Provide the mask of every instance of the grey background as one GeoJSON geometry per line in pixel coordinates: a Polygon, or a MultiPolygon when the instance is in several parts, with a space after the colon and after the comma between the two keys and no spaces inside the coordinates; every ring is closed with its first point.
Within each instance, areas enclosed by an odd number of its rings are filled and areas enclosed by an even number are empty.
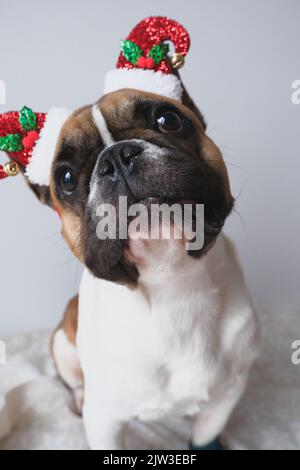
{"type": "MultiPolygon", "coordinates": [[[[236,210],[227,221],[226,231],[236,242],[251,291],[258,309],[279,310],[285,315],[300,304],[300,264],[298,244],[300,233],[299,198],[300,157],[299,146],[300,106],[291,103],[291,82],[300,78],[299,46],[300,42],[300,2],[296,0],[204,0],[170,0],[145,2],[137,1],[91,1],[52,0],[47,2],[0,0],[0,78],[7,84],[7,105],[0,105],[0,111],[20,109],[25,103],[37,111],[46,111],[55,104],[73,108],[96,100],[101,94],[104,74],[114,66],[119,50],[119,42],[138,21],[149,15],[167,15],[183,23],[191,33],[192,47],[182,73],[185,84],[207,118],[209,134],[221,148],[230,174],[233,193],[237,197],[236,210]]],[[[0,336],[11,332],[49,327],[58,321],[69,297],[76,291],[80,278],[80,267],[61,239],[59,222],[56,215],[38,203],[20,178],[0,182],[0,336]]]]}

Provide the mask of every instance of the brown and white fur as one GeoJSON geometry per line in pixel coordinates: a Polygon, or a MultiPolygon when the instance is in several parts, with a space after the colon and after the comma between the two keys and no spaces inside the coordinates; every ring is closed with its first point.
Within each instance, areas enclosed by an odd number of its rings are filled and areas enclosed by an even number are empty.
{"type": "Polygon", "coordinates": [[[63,320],[53,336],[52,349],[58,372],[65,383],[74,391],[78,406],[83,402],[83,417],[89,445],[94,449],[119,449],[123,447],[124,430],[131,419],[154,420],[170,415],[190,415],[193,421],[192,441],[199,446],[207,444],[222,432],[245,388],[249,371],[258,351],[258,337],[255,316],[236,254],[231,242],[220,231],[233,203],[226,170],[220,151],[205,132],[205,122],[186,93],[182,103],[157,95],[134,90],[121,90],[104,96],[93,106],[88,106],[73,113],[62,128],[52,168],[50,192],[47,198],[61,216],[63,235],[72,250],[85,266],[79,295],[69,303],[63,320]],[[116,204],[120,195],[127,195],[130,202],[158,200],[169,203],[186,200],[205,204],[205,241],[203,249],[194,254],[188,253],[182,240],[97,240],[95,209],[101,201],[116,204]],[[167,112],[175,113],[181,121],[181,127],[170,131],[157,127],[157,116],[167,112]],[[67,171],[72,171],[72,186],[64,187],[67,171]]]}

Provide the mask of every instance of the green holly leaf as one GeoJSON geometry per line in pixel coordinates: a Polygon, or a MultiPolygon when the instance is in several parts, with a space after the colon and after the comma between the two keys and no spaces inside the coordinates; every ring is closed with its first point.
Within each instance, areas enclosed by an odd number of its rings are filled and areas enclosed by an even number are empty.
{"type": "Polygon", "coordinates": [[[169,51],[169,45],[165,43],[161,43],[161,44],[153,46],[149,52],[148,55],[148,57],[152,58],[156,64],[158,64],[163,60],[164,60],[166,56],[169,51]]]}
{"type": "Polygon", "coordinates": [[[124,40],[122,41],[121,42],[121,49],[123,54],[127,61],[128,61],[136,65],[138,58],[142,56],[143,54],[141,49],[133,42],[129,40],[124,40]]]}
{"type": "Polygon", "coordinates": [[[24,131],[29,132],[27,131],[36,130],[37,128],[37,119],[35,113],[29,108],[25,106],[24,106],[19,113],[19,121],[24,131]]]}
{"type": "Polygon", "coordinates": [[[9,134],[6,136],[0,137],[0,150],[3,151],[11,153],[21,151],[23,148],[22,141],[22,137],[18,134],[9,134]]]}

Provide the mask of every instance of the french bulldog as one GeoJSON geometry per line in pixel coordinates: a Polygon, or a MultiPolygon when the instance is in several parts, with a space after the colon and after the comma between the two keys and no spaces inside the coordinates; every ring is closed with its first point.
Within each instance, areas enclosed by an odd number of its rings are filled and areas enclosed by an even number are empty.
{"type": "Polygon", "coordinates": [[[89,446],[93,449],[123,449],[126,424],[133,418],[143,420],[161,420],[168,416],[189,416],[192,423],[191,441],[195,447],[205,448],[218,440],[245,389],[249,372],[259,350],[259,335],[256,317],[234,246],[221,230],[233,206],[228,176],[221,152],[206,133],[206,125],[202,115],[184,89],[182,102],[157,94],[129,88],[106,93],[95,103],[73,112],[62,127],[53,159],[49,189],[33,189],[60,214],[63,235],[71,250],[85,267],[79,293],[67,306],[64,317],[52,338],[52,352],[59,375],[75,396],[77,405],[82,411],[89,446]],[[201,250],[187,250],[184,238],[155,239],[115,238],[100,239],[97,235],[97,207],[103,203],[115,206],[117,219],[119,197],[126,197],[129,204],[144,203],[149,207],[153,201],[168,204],[188,202],[192,205],[204,204],[204,242],[201,250]]]}
{"type": "Polygon", "coordinates": [[[53,334],[51,345],[54,361],[61,379],[73,391],[77,408],[82,413],[89,445],[93,449],[123,449],[126,426],[131,419],[161,420],[168,416],[188,416],[192,423],[191,442],[195,449],[221,449],[220,437],[233,410],[245,389],[249,372],[259,350],[259,331],[254,310],[234,247],[221,230],[234,204],[226,169],[220,150],[207,135],[205,120],[184,87],[177,70],[183,65],[190,46],[189,34],[183,26],[167,17],[149,17],[139,23],[122,43],[117,68],[107,73],[103,95],[99,101],[72,112],[63,108],[54,108],[47,113],[35,113],[25,105],[20,111],[0,114],[0,150],[6,151],[13,161],[0,168],[0,180],[23,171],[30,185],[41,201],[53,207],[61,218],[63,235],[71,250],[85,267],[79,293],[67,306],[63,320],[53,334]],[[190,217],[184,219],[184,227],[179,226],[176,208],[184,211],[188,207],[190,217]],[[176,52],[170,57],[168,42],[172,42],[176,52]],[[125,199],[128,210],[125,215],[121,204],[125,199]],[[159,209],[157,218],[152,217],[155,208],[159,209]],[[147,213],[143,221],[138,211],[147,213]],[[169,220],[163,218],[169,208],[169,220]]]}

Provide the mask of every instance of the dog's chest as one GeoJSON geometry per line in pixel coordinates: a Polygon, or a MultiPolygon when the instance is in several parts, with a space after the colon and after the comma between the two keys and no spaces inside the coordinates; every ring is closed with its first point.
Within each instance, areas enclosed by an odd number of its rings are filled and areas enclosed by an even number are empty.
{"type": "Polygon", "coordinates": [[[210,346],[207,335],[202,334],[201,315],[193,315],[201,309],[200,298],[186,297],[185,292],[172,292],[163,298],[158,297],[152,301],[150,307],[144,296],[130,291],[126,288],[107,282],[93,279],[86,271],[84,275],[80,295],[80,313],[78,339],[78,347],[81,363],[88,383],[94,389],[95,399],[104,400],[108,396],[111,402],[120,400],[120,393],[130,409],[128,412],[143,419],[156,419],[165,414],[193,414],[209,399],[209,388],[214,372],[210,364],[210,346]]]}

